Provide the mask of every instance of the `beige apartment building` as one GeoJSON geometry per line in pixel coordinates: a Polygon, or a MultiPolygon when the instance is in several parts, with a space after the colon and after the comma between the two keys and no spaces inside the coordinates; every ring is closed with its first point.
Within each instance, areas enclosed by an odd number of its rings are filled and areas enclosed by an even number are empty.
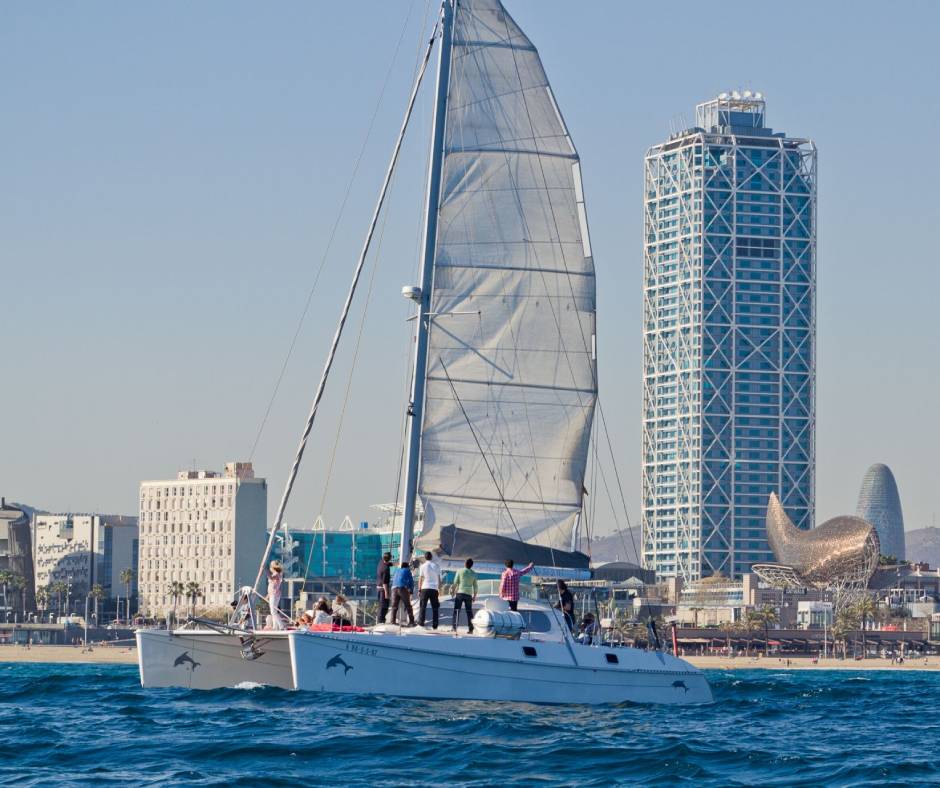
{"type": "MultiPolygon", "coordinates": [[[[140,609],[145,615],[162,616],[175,604],[168,587],[174,582],[197,582],[202,592],[196,603],[200,607],[214,608],[229,606],[238,587],[253,584],[266,542],[267,485],[264,479],[255,477],[251,463],[228,462],[222,472],[203,470],[180,471],[174,480],[145,481],[140,484],[140,528],[139,581],[140,609]]],[[[187,602],[181,598],[180,606],[185,609],[187,602]]]]}
{"type": "Polygon", "coordinates": [[[65,583],[68,589],[67,607],[71,613],[83,609],[85,596],[95,585],[101,585],[108,600],[127,596],[128,590],[133,597],[136,584],[138,545],[138,522],[136,517],[122,515],[63,513],[59,514],[35,514],[32,523],[32,546],[35,588],[43,588],[58,583],[65,583]],[[121,573],[125,570],[132,570],[133,578],[129,585],[121,580],[121,573]]]}

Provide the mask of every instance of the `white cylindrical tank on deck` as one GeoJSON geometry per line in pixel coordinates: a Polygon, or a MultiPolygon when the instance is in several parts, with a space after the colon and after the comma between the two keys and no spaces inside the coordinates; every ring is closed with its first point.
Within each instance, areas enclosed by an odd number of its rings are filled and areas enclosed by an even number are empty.
{"type": "Polygon", "coordinates": [[[484,637],[503,637],[513,639],[518,639],[525,626],[525,620],[519,612],[508,610],[503,611],[484,608],[478,611],[473,618],[474,630],[484,637]]]}

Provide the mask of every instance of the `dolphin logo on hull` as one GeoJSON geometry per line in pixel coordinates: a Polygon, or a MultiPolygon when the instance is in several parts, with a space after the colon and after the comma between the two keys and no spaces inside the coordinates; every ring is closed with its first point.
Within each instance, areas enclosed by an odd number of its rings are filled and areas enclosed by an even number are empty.
{"type": "Polygon", "coordinates": [[[174,662],[174,667],[180,666],[188,663],[190,666],[190,672],[194,671],[201,663],[195,661],[189,654],[189,652],[184,652],[176,658],[174,662]]]}
{"type": "Polygon", "coordinates": [[[344,669],[344,675],[348,674],[349,670],[353,669],[353,666],[349,665],[343,660],[341,656],[337,654],[328,660],[326,664],[326,669],[342,666],[344,669]]]}
{"type": "Polygon", "coordinates": [[[675,680],[671,686],[676,689],[681,689],[688,693],[689,689],[683,680],[675,680]]]}

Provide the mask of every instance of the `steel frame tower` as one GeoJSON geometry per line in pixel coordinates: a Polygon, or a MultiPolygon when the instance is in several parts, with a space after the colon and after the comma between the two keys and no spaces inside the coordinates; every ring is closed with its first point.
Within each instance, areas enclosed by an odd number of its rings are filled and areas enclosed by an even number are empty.
{"type": "Polygon", "coordinates": [[[725,94],[697,106],[695,126],[650,149],[645,159],[643,463],[643,563],[662,576],[677,576],[687,581],[717,573],[739,578],[754,563],[773,560],[766,538],[764,519],[769,494],[775,491],[799,528],[812,527],[815,501],[815,354],[816,150],[812,141],[787,137],[764,126],[765,103],[761,94],[725,94]]]}

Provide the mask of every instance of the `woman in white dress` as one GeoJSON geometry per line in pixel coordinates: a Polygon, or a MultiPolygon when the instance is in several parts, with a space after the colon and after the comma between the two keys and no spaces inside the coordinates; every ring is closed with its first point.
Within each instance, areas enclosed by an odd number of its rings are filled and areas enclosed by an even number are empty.
{"type": "Polygon", "coordinates": [[[273,629],[279,630],[284,628],[283,617],[279,609],[281,597],[281,591],[283,579],[283,570],[281,562],[277,560],[270,561],[268,576],[268,602],[271,613],[273,619],[272,623],[273,629]]]}

